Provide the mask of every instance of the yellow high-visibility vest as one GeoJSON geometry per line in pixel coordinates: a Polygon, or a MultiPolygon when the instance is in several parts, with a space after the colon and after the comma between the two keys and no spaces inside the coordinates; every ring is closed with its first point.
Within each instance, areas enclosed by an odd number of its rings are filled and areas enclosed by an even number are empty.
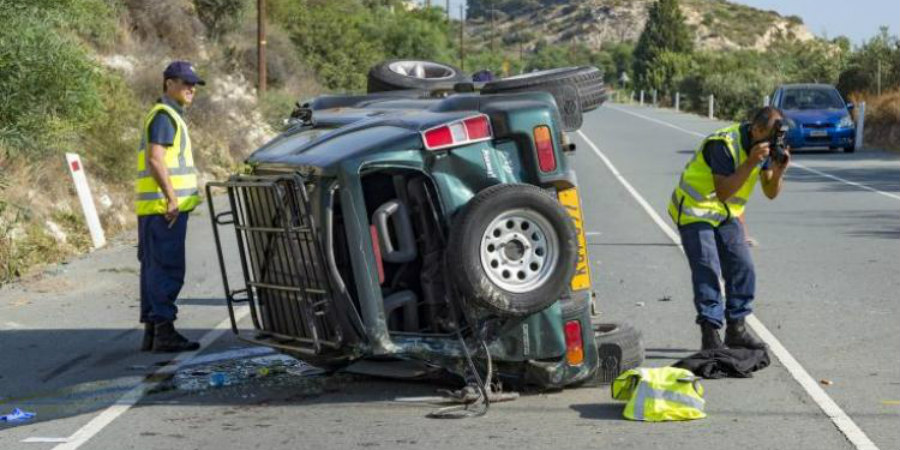
{"type": "Polygon", "coordinates": [[[735,169],[746,160],[747,156],[742,146],[740,135],[740,124],[736,124],[718,131],[704,139],[681,175],[680,180],[673,193],[668,208],[669,214],[676,225],[681,226],[697,222],[707,222],[716,227],[729,218],[742,215],[746,204],[759,178],[760,166],[755,167],[745,182],[735,194],[724,202],[720,201],[716,196],[712,170],[703,157],[703,150],[708,142],[716,140],[722,141],[733,157],[735,169]]]}
{"type": "Polygon", "coordinates": [[[198,185],[191,144],[187,125],[176,110],[164,103],[156,103],[145,117],[141,142],[137,156],[137,175],[135,183],[135,208],[138,216],[161,214],[165,214],[167,206],[165,194],[152,176],[147,165],[146,153],[149,146],[149,135],[151,123],[157,113],[167,113],[177,125],[172,146],[166,147],[165,161],[171,183],[177,197],[179,211],[184,212],[192,211],[201,202],[198,185]]]}
{"type": "Polygon", "coordinates": [[[660,368],[641,368],[628,370],[617,377],[612,384],[612,395],[615,399],[628,401],[623,414],[629,420],[656,422],[663,421],[675,421],[699,419],[706,417],[703,390],[698,378],[691,372],[685,369],[670,367],[660,368]]]}

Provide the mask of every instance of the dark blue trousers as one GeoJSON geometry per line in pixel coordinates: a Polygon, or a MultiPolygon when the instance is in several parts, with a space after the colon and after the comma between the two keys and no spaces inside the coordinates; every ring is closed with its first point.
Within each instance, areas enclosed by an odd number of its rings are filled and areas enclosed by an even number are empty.
{"type": "Polygon", "coordinates": [[[755,294],[755,272],[743,228],[738,220],[730,219],[716,228],[707,223],[695,223],[679,227],[682,243],[691,268],[695,307],[697,311],[697,324],[706,321],[721,329],[726,319],[733,320],[743,318],[752,312],[751,304],[755,294]],[[724,279],[725,295],[724,303],[720,285],[720,277],[724,279]]]}
{"type": "Polygon", "coordinates": [[[171,228],[163,215],[138,216],[138,258],[140,262],[140,298],[141,302],[140,323],[157,323],[177,320],[177,309],[175,302],[184,283],[185,267],[185,242],[189,213],[181,213],[171,228]]]}

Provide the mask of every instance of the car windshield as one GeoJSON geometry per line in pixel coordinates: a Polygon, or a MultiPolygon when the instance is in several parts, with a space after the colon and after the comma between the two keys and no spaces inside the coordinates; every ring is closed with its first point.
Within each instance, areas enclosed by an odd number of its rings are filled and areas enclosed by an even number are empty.
{"type": "Polygon", "coordinates": [[[841,109],[845,107],[844,103],[838,93],[832,89],[808,88],[790,89],[785,91],[781,107],[786,110],[801,110],[824,109],[841,109]]]}

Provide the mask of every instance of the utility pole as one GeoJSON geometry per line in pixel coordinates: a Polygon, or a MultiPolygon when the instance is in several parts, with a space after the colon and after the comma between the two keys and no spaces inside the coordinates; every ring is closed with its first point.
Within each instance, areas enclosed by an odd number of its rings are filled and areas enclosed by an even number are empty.
{"type": "Polygon", "coordinates": [[[459,36],[460,54],[460,69],[465,71],[465,43],[464,39],[466,19],[465,14],[464,7],[461,3],[460,8],[460,32],[459,36]]]}
{"type": "Polygon", "coordinates": [[[490,25],[491,35],[490,39],[491,39],[490,45],[491,53],[494,54],[496,50],[495,45],[495,13],[493,5],[493,0],[491,0],[490,6],[491,8],[490,25]]]}
{"type": "Polygon", "coordinates": [[[266,25],[265,14],[266,0],[257,0],[258,30],[258,95],[262,95],[266,90],[266,81],[267,77],[266,68],[266,55],[265,51],[266,47],[266,25]]]}
{"type": "Polygon", "coordinates": [[[451,8],[450,1],[451,0],[446,0],[446,5],[445,9],[447,17],[447,21],[448,27],[451,22],[450,17],[451,8]]]}

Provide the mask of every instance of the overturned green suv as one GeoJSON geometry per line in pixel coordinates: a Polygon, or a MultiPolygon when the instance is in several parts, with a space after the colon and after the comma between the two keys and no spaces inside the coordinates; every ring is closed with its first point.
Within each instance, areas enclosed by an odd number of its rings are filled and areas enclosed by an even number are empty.
{"type": "Polygon", "coordinates": [[[612,378],[622,370],[638,365],[643,357],[637,332],[624,325],[592,324],[591,283],[576,180],[566,157],[574,148],[564,135],[580,126],[582,112],[598,107],[606,97],[598,70],[590,67],[555,69],[475,85],[453,67],[426,61],[391,61],[372,68],[369,95],[320,97],[297,107],[285,131],[253,153],[247,160],[247,172],[207,186],[209,196],[226,190],[227,203],[209,201],[233,331],[246,341],[269,346],[324,368],[336,369],[360,360],[414,360],[472,380],[487,373],[506,384],[550,389],[612,378]],[[235,305],[248,303],[254,330],[239,330],[235,321],[235,305]],[[241,284],[233,288],[237,272],[226,266],[226,253],[239,255],[241,284]]]}

